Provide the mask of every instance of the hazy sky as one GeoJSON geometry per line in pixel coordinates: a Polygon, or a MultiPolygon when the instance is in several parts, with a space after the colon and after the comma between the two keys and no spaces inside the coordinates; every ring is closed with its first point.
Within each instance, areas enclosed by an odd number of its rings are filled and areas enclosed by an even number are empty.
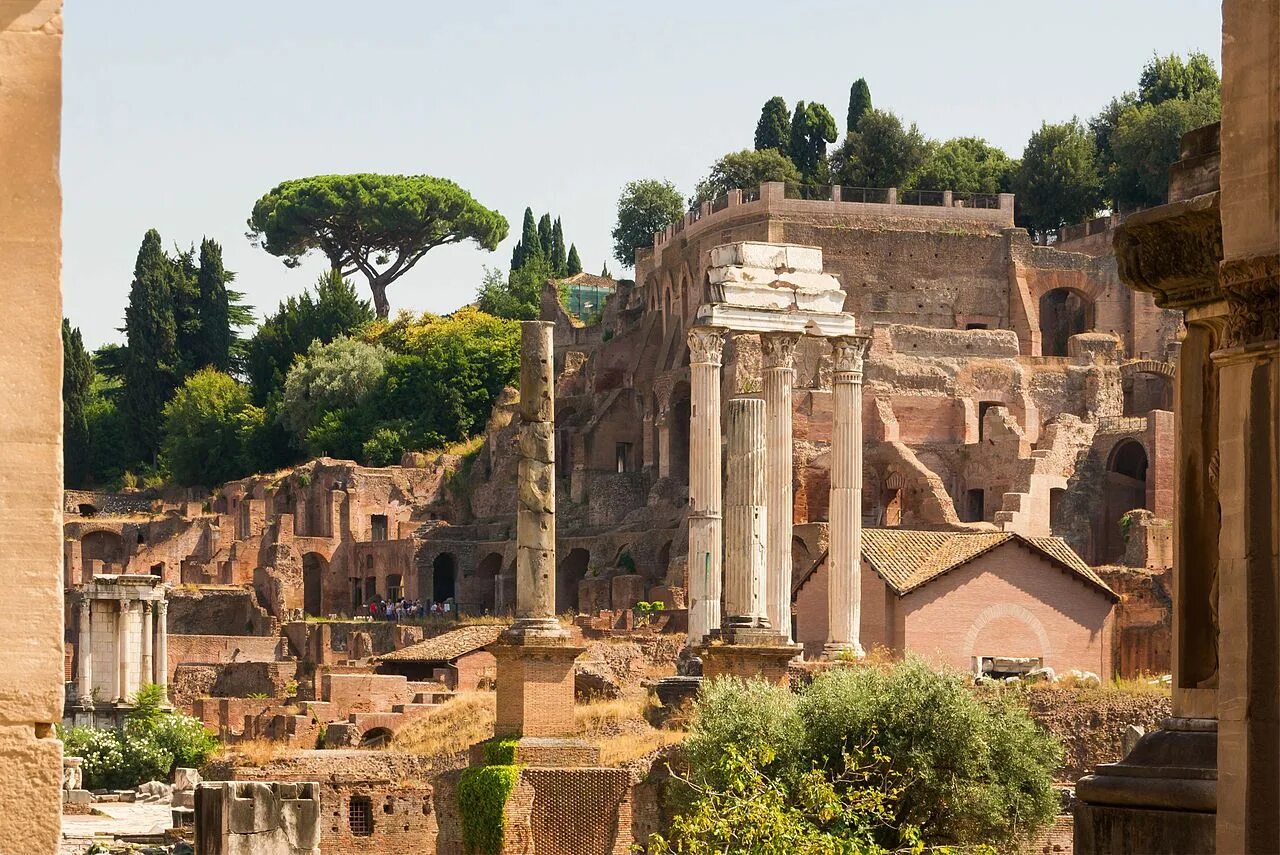
{"type": "Polygon", "coordinates": [[[313,174],[355,172],[424,173],[451,178],[510,220],[512,235],[493,255],[468,245],[436,248],[388,292],[393,307],[446,312],[472,299],[485,264],[506,267],[525,206],[560,216],[588,271],[597,273],[610,252],[615,199],[622,184],[634,178],[668,178],[686,194],[718,155],[750,146],[760,106],[769,96],[823,101],[843,126],[849,84],[860,75],[868,79],[875,106],[893,110],[934,138],[980,135],[1016,156],[1040,121],[1090,115],[1135,81],[1150,54],[1200,49],[1220,59],[1220,4],[1211,0],[1092,0],[1052,3],[897,0],[893,2],[521,2],[329,2],[325,0],[226,0],[219,2],[67,0],[65,48],[63,150],[65,311],[92,347],[119,338],[134,258],[145,229],[155,226],[169,245],[215,237],[259,317],[310,285],[324,265],[318,256],[294,271],[245,240],[245,222],[254,200],[281,180],[313,174]]]}

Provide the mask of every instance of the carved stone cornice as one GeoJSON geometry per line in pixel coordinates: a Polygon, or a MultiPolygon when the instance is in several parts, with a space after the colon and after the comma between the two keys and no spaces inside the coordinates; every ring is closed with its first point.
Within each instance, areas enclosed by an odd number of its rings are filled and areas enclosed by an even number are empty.
{"type": "Polygon", "coordinates": [[[1210,193],[1131,214],[1116,232],[1114,246],[1120,279],[1132,289],[1153,293],[1157,306],[1173,309],[1185,309],[1214,302],[1223,298],[1219,285],[1218,266],[1223,257],[1222,234],[1219,206],[1219,192],[1210,193]]]}
{"type": "Polygon", "coordinates": [[[688,343],[691,364],[706,364],[716,366],[722,366],[724,339],[724,329],[716,327],[700,326],[694,326],[688,330],[688,343]]]}
{"type": "Polygon", "coordinates": [[[802,336],[796,333],[760,333],[760,339],[763,368],[768,369],[793,369],[798,343],[802,336]]]}
{"type": "Polygon", "coordinates": [[[1244,346],[1280,340],[1280,254],[1271,254],[1223,261],[1220,266],[1220,287],[1227,300],[1228,312],[1224,345],[1228,347],[1244,346]]]}

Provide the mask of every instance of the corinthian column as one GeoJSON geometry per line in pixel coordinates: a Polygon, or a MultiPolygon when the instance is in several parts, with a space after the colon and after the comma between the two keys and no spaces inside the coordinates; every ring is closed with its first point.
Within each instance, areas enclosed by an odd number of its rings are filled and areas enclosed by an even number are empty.
{"type": "Polygon", "coordinates": [[[766,566],[768,536],[765,480],[765,400],[756,398],[730,400],[727,405],[726,419],[728,430],[724,531],[726,551],[724,595],[727,627],[734,630],[767,628],[770,624],[766,606],[766,566]]]}
{"type": "Polygon", "coordinates": [[[161,600],[156,603],[157,612],[156,619],[156,639],[154,661],[154,682],[158,685],[165,688],[167,697],[168,674],[167,639],[167,600],[161,600]]]}
{"type": "Polygon", "coordinates": [[[91,600],[86,596],[79,602],[79,626],[77,648],[78,665],[77,670],[77,695],[80,706],[89,706],[93,704],[92,643],[91,620],[91,600]]]}
{"type": "Polygon", "coordinates": [[[825,656],[835,657],[845,653],[863,656],[859,639],[860,619],[862,444],[862,378],[864,355],[868,339],[864,336],[849,336],[832,339],[834,355],[833,400],[833,431],[830,474],[828,581],[828,640],[824,649],[825,656]]]}
{"type": "Polygon", "coordinates": [[[141,634],[141,653],[140,682],[154,682],[153,649],[153,633],[152,604],[144,600],[141,604],[142,627],[141,634]]]}
{"type": "Polygon", "coordinates": [[[709,632],[720,627],[722,540],[721,497],[721,433],[720,402],[723,329],[708,327],[692,327],[689,332],[691,406],[690,410],[689,457],[688,637],[691,644],[701,644],[709,632]]]}
{"type": "Polygon", "coordinates": [[[792,395],[795,349],[801,336],[791,333],[766,333],[761,335],[763,363],[763,385],[767,424],[766,431],[767,455],[766,479],[768,532],[768,545],[766,596],[769,623],[783,639],[789,641],[792,635],[791,604],[792,565],[791,550],[793,515],[793,442],[792,395]]]}
{"type": "Polygon", "coordinates": [[[561,637],[565,634],[555,615],[555,525],[553,323],[540,321],[522,321],[518,454],[517,539],[515,624],[509,632],[523,636],[561,637]]]}

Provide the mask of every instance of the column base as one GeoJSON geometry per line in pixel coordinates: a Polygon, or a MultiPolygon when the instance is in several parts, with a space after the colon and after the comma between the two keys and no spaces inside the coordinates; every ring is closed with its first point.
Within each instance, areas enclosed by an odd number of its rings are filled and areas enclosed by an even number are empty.
{"type": "Polygon", "coordinates": [[[1118,763],[1102,764],[1076,784],[1074,851],[1079,855],[1098,855],[1115,852],[1140,852],[1155,855],[1176,855],[1215,852],[1217,761],[1217,722],[1212,719],[1168,718],[1160,729],[1143,736],[1128,755],[1118,763]]]}
{"type": "Polygon", "coordinates": [[[844,643],[828,642],[823,646],[822,659],[837,661],[861,660],[866,656],[865,652],[859,643],[844,643]]]}
{"type": "Polygon", "coordinates": [[[469,750],[470,764],[474,766],[493,765],[516,765],[541,768],[587,768],[600,766],[601,748],[576,737],[543,737],[523,736],[511,742],[501,739],[492,740],[475,744],[469,750]]]}
{"type": "Polygon", "coordinates": [[[558,637],[504,633],[497,643],[487,648],[497,659],[497,706],[495,733],[496,737],[566,737],[576,731],[574,717],[575,659],[585,651],[585,647],[571,642],[563,629],[558,637]]]}
{"type": "Polygon", "coordinates": [[[703,646],[699,651],[703,665],[703,679],[710,679],[720,676],[733,676],[746,679],[759,678],[778,685],[787,686],[790,682],[788,664],[802,653],[802,647],[797,644],[785,642],[775,635],[769,635],[758,643],[713,643],[703,646]]]}

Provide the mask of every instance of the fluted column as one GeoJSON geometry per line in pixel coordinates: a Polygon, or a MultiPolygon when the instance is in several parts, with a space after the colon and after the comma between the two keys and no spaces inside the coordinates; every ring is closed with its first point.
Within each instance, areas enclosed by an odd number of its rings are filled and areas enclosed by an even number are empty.
{"type": "Polygon", "coordinates": [[[691,406],[690,410],[689,455],[688,637],[691,644],[701,644],[709,632],[720,627],[721,570],[722,566],[721,469],[721,431],[720,402],[723,329],[709,327],[693,327],[689,332],[691,406]]]}
{"type": "Polygon", "coordinates": [[[726,612],[725,626],[731,629],[766,628],[770,626],[766,603],[767,579],[768,511],[766,505],[766,482],[765,401],[757,397],[730,400],[726,407],[727,436],[724,526],[725,560],[724,604],[726,612]]]}
{"type": "Polygon", "coordinates": [[[91,600],[86,596],[79,602],[79,625],[77,649],[77,697],[81,706],[90,706],[93,702],[93,678],[92,669],[93,665],[91,619],[91,600]]]}
{"type": "Polygon", "coordinates": [[[553,322],[525,321],[522,325],[520,380],[520,423],[518,443],[516,598],[516,622],[511,631],[515,635],[557,637],[565,634],[556,617],[555,608],[556,559],[554,429],[553,322]]]}
{"type": "Polygon", "coordinates": [[[117,660],[116,665],[117,676],[116,697],[119,702],[128,702],[130,695],[130,677],[133,670],[129,634],[133,601],[123,599],[118,602],[116,631],[117,637],[117,660]]]}
{"type": "Polygon", "coordinates": [[[767,455],[766,481],[768,521],[767,595],[767,612],[770,624],[782,638],[789,641],[792,635],[791,602],[792,567],[791,547],[793,518],[793,415],[792,394],[795,352],[800,335],[791,333],[768,333],[760,335],[763,361],[763,385],[767,424],[766,431],[767,455]]]}
{"type": "Polygon", "coordinates": [[[154,682],[153,651],[153,633],[152,604],[145,601],[141,603],[142,619],[141,646],[141,664],[140,673],[143,681],[149,681],[154,682]]]}
{"type": "Polygon", "coordinates": [[[154,673],[154,682],[167,690],[168,682],[167,631],[167,600],[161,600],[156,603],[157,612],[156,619],[156,639],[153,669],[154,673]]]}
{"type": "Polygon", "coordinates": [[[829,658],[849,652],[856,656],[864,655],[859,638],[860,622],[862,443],[862,376],[864,355],[868,339],[865,335],[833,338],[834,371],[833,382],[833,426],[830,475],[828,579],[828,639],[824,652],[829,658]]]}

